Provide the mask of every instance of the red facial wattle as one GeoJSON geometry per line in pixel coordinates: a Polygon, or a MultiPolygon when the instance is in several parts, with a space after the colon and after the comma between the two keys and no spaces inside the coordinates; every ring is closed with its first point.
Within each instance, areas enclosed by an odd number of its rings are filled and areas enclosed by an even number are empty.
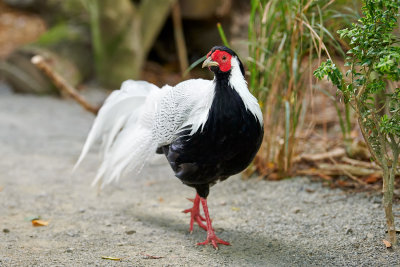
{"type": "MultiPolygon", "coordinates": [[[[232,55],[224,51],[219,50],[215,50],[211,55],[211,59],[219,64],[219,69],[223,72],[229,71],[231,68],[231,59],[232,55]]],[[[208,54],[207,56],[209,56],[208,54]]]]}

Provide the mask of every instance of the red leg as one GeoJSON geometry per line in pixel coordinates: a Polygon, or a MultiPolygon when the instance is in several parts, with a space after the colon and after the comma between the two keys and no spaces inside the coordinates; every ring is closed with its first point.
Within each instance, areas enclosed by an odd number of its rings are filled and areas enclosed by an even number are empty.
{"type": "Polygon", "coordinates": [[[229,245],[231,244],[217,237],[212,226],[211,221],[208,210],[207,201],[205,198],[201,198],[200,196],[200,200],[202,204],[204,212],[207,225],[207,237],[206,241],[196,244],[199,245],[205,245],[211,243],[215,249],[218,249],[218,244],[229,245]]]}
{"type": "Polygon", "coordinates": [[[193,207],[189,209],[184,210],[183,212],[186,213],[191,213],[190,228],[191,229],[189,229],[192,234],[193,231],[193,225],[195,221],[199,226],[205,230],[207,230],[207,226],[201,221],[206,221],[206,220],[200,213],[200,197],[197,193],[196,196],[194,200],[190,199],[189,200],[193,202],[193,207]]]}

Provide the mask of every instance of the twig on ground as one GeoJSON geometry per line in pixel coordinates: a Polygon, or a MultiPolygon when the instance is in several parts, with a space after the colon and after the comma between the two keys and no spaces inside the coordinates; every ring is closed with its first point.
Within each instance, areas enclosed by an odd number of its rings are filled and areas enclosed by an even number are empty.
{"type": "Polygon", "coordinates": [[[347,174],[343,171],[345,171],[353,175],[360,176],[365,176],[370,175],[375,173],[379,173],[381,172],[371,169],[357,167],[346,164],[341,164],[339,163],[335,165],[326,163],[322,163],[318,165],[318,168],[323,172],[328,175],[340,175],[347,174]]]}
{"type": "Polygon", "coordinates": [[[62,76],[55,72],[49,64],[45,60],[42,56],[36,54],[30,61],[35,65],[49,77],[57,88],[73,98],[75,100],[85,109],[90,112],[96,115],[100,107],[96,107],[87,102],[87,100],[82,96],[79,93],[75,88],[68,84],[68,83],[62,76]]]}
{"type": "Polygon", "coordinates": [[[343,148],[336,148],[332,150],[331,151],[317,154],[303,154],[297,157],[294,161],[295,162],[297,162],[303,160],[310,161],[312,162],[319,161],[331,158],[335,158],[344,156],[346,152],[345,151],[343,148]]]}
{"type": "Polygon", "coordinates": [[[367,168],[372,169],[380,170],[380,167],[375,164],[376,163],[363,161],[352,159],[347,157],[343,157],[340,159],[344,162],[354,166],[359,166],[367,168]]]}
{"type": "Polygon", "coordinates": [[[143,255],[143,259],[160,259],[165,257],[162,256],[155,256],[143,253],[140,253],[143,255]]]}
{"type": "Polygon", "coordinates": [[[332,177],[328,175],[323,173],[319,170],[314,168],[308,168],[310,169],[300,170],[296,171],[296,175],[307,175],[318,176],[323,179],[327,181],[332,181],[332,177]]]}
{"type": "Polygon", "coordinates": [[[357,182],[364,185],[368,185],[367,183],[356,177],[345,168],[342,167],[346,166],[350,166],[352,165],[348,165],[338,164],[335,159],[332,158],[334,157],[329,157],[329,158],[333,163],[336,166],[342,170],[344,174],[346,174],[348,177],[357,182]]]}

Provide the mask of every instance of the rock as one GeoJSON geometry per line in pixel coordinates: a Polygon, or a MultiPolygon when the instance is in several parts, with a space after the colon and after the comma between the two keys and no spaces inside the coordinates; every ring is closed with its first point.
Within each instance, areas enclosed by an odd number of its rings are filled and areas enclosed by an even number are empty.
{"type": "Polygon", "coordinates": [[[67,235],[71,237],[75,237],[79,236],[79,235],[78,231],[71,231],[67,232],[67,235]]]}
{"type": "Polygon", "coordinates": [[[131,235],[137,232],[134,230],[129,230],[125,232],[127,235],[131,235]]]}
{"type": "Polygon", "coordinates": [[[345,233],[347,234],[345,235],[353,234],[353,230],[350,228],[348,228],[345,233]]]}
{"type": "Polygon", "coordinates": [[[4,63],[0,67],[0,73],[15,92],[22,93],[30,93],[43,95],[44,94],[59,94],[59,90],[54,86],[52,81],[35,66],[31,63],[31,59],[34,55],[41,54],[57,73],[62,74],[62,77],[69,82],[72,86],[76,86],[82,79],[81,75],[73,62],[66,58],[58,55],[48,50],[44,49],[28,47],[16,51],[10,55],[4,63]]]}
{"type": "Polygon", "coordinates": [[[28,44],[38,39],[40,35],[44,33],[46,29],[45,21],[40,17],[34,13],[26,12],[16,9],[4,4],[1,0],[0,2],[0,58],[3,59],[5,58],[15,50],[23,45],[28,44]]]}
{"type": "Polygon", "coordinates": [[[293,209],[293,213],[295,213],[296,214],[301,212],[301,209],[297,207],[293,209]]]}
{"type": "Polygon", "coordinates": [[[381,204],[382,202],[382,197],[374,196],[372,200],[374,204],[381,204]]]}
{"type": "Polygon", "coordinates": [[[11,231],[9,229],[5,228],[3,230],[4,233],[9,233],[11,231]]]}

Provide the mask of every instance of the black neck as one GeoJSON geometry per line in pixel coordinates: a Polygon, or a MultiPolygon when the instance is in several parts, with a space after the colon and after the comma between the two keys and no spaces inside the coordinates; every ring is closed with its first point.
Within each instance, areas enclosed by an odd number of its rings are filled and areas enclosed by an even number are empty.
{"type": "Polygon", "coordinates": [[[218,71],[220,72],[215,72],[215,78],[216,88],[220,87],[224,88],[229,87],[229,80],[231,72],[232,71],[224,72],[218,71]]]}

